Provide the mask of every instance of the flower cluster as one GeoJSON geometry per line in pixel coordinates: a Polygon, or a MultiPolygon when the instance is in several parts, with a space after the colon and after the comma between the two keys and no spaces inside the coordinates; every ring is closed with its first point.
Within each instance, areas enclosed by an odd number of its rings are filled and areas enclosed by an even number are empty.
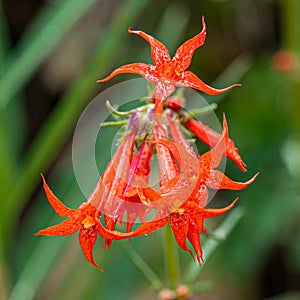
{"type": "Polygon", "coordinates": [[[193,251],[187,247],[187,240],[189,240],[194,249],[198,263],[202,262],[202,251],[200,241],[200,231],[207,233],[204,224],[204,219],[221,215],[233,207],[237,199],[224,208],[206,208],[210,194],[215,189],[242,190],[255,180],[256,175],[247,182],[234,182],[218,169],[223,157],[233,160],[242,171],[246,171],[246,166],[238,152],[234,142],[230,139],[225,114],[223,118],[223,130],[220,134],[192,117],[184,108],[184,97],[180,94],[172,95],[177,87],[190,87],[213,96],[224,92],[239,84],[222,89],[215,89],[206,84],[190,71],[186,71],[190,64],[194,51],[205,43],[206,29],[204,18],[202,31],[179,47],[172,60],[166,47],[153,37],[141,31],[128,31],[143,37],[150,45],[154,65],[135,63],[119,67],[107,77],[98,82],[104,82],[121,73],[132,73],[141,75],[156,86],[147,104],[129,112],[125,129],[116,151],[89,198],[76,209],[67,208],[52,192],[43,177],[44,189],[49,202],[58,215],[67,219],[59,224],[39,231],[36,235],[57,236],[71,235],[79,230],[79,240],[83,253],[88,261],[101,270],[100,266],[94,261],[92,253],[98,235],[104,240],[103,247],[111,247],[113,240],[127,239],[148,234],[163,227],[169,222],[178,245],[194,257],[193,251]],[[183,132],[183,127],[205,144],[211,149],[205,153],[198,155],[183,132]],[[152,169],[154,155],[156,155],[159,172],[159,186],[150,186],[149,179],[152,169]]]}

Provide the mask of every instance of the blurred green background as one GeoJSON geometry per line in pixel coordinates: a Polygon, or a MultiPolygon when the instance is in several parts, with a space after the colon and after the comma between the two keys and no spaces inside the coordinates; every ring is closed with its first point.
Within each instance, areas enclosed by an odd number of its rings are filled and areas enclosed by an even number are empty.
{"type": "MultiPolygon", "coordinates": [[[[232,162],[228,162],[227,175],[237,180],[246,180],[259,170],[260,174],[253,185],[243,191],[219,193],[214,206],[223,206],[235,197],[240,196],[238,207],[244,211],[244,215],[202,268],[198,282],[212,281],[212,289],[200,293],[200,299],[300,299],[300,205],[299,201],[300,157],[300,0],[194,0],[190,1],[144,0],[119,1],[115,0],[12,1],[2,0],[0,6],[0,261],[0,298],[14,300],[49,299],[158,299],[149,284],[129,258],[127,242],[115,242],[111,250],[102,252],[100,241],[95,248],[95,258],[106,271],[101,273],[86,262],[79,248],[77,236],[62,238],[34,237],[34,233],[47,226],[61,221],[52,211],[41,188],[40,172],[44,173],[51,188],[62,201],[73,208],[85,200],[78,186],[72,168],[72,136],[78,119],[87,104],[102,90],[113,84],[134,76],[122,75],[105,85],[94,83],[120,65],[138,61],[151,62],[149,47],[143,40],[127,33],[127,26],[149,32],[167,45],[172,54],[181,43],[201,31],[201,16],[204,15],[207,25],[207,39],[205,45],[196,51],[190,68],[204,81],[216,87],[222,87],[237,82],[243,83],[243,87],[234,89],[220,98],[204,98],[219,102],[217,113],[221,121],[222,112],[226,113],[231,137],[235,140],[248,167],[248,173],[242,174],[232,162]],[[289,50],[288,55],[274,56],[281,49],[289,50]],[[280,67],[288,65],[284,72],[280,67]]],[[[133,239],[130,244],[165,282],[161,233],[157,232],[152,237],[133,239]]],[[[97,153],[99,169],[104,169],[110,157],[111,129],[107,129],[97,153]]],[[[179,252],[182,272],[189,268],[191,260],[188,253],[179,252]]],[[[207,227],[212,230],[222,222],[221,218],[207,222],[207,227]]]]}

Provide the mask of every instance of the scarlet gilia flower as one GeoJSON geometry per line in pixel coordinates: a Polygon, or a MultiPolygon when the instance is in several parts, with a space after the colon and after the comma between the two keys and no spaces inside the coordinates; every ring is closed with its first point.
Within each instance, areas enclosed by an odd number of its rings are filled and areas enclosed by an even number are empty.
{"type": "MultiPolygon", "coordinates": [[[[146,217],[148,208],[147,197],[143,191],[148,188],[148,178],[150,173],[150,169],[152,153],[152,148],[150,147],[144,142],[138,151],[134,151],[134,140],[136,132],[135,132],[126,137],[127,141],[122,143],[109,164],[105,172],[102,180],[105,187],[105,195],[101,204],[101,211],[103,212],[106,224],[106,228],[109,230],[113,230],[117,223],[122,226],[126,220],[126,232],[130,232],[131,228],[138,218],[141,222],[146,222],[146,217]]],[[[104,246],[110,247],[112,240],[106,240],[104,246]]]]}
{"type": "Polygon", "coordinates": [[[68,219],[61,223],[39,231],[36,235],[57,236],[67,236],[79,231],[79,242],[84,255],[91,264],[102,270],[93,258],[93,249],[98,235],[104,240],[103,247],[111,247],[113,240],[117,240],[139,236],[150,233],[163,227],[169,222],[178,245],[193,256],[193,252],[187,245],[188,239],[195,251],[199,264],[203,261],[200,237],[201,232],[207,233],[204,224],[205,219],[221,215],[231,209],[235,204],[237,199],[224,208],[206,208],[211,190],[240,190],[245,188],[255,180],[256,176],[246,182],[234,182],[218,169],[224,156],[233,160],[242,171],[246,171],[245,164],[239,154],[234,142],[229,138],[227,123],[224,115],[222,135],[195,119],[183,110],[184,100],[177,96],[169,97],[177,87],[189,87],[211,95],[218,95],[240,84],[233,85],[223,89],[216,89],[207,85],[188,69],[195,50],[204,44],[206,33],[206,24],[202,18],[203,29],[199,34],[182,44],[171,59],[168,49],[161,42],[141,31],[132,31],[129,27],[128,32],[139,35],[150,44],[152,58],[155,65],[140,63],[129,64],[116,69],[108,77],[97,81],[104,82],[119,74],[130,73],[141,75],[156,86],[152,96],[153,102],[135,110],[121,113],[110,107],[111,111],[121,117],[130,116],[128,120],[121,120],[128,123],[114,155],[88,199],[76,209],[67,208],[52,192],[43,177],[44,187],[49,203],[58,215],[68,219]],[[181,124],[212,149],[203,154],[197,155],[181,130],[181,124]],[[159,188],[155,189],[148,184],[151,171],[152,157],[155,150],[159,169],[159,188]],[[136,222],[141,224],[133,228],[136,222]],[[116,230],[117,225],[122,231],[116,230]],[[154,216],[149,220],[149,215],[154,216]]]}
{"type": "MultiPolygon", "coordinates": [[[[151,221],[144,224],[139,227],[134,231],[133,236],[143,235],[162,228],[169,221],[176,240],[178,244],[182,249],[187,251],[193,256],[192,252],[188,247],[186,241],[188,239],[194,248],[199,264],[202,260],[202,250],[200,242],[200,231],[207,233],[203,223],[205,219],[221,215],[231,209],[235,204],[237,199],[225,208],[218,209],[210,208],[205,208],[209,195],[208,188],[220,190],[218,189],[240,190],[245,188],[256,179],[256,175],[246,183],[232,181],[220,171],[215,170],[219,165],[223,156],[226,152],[226,146],[228,143],[228,129],[225,117],[223,124],[223,132],[219,141],[212,149],[197,158],[191,147],[176,123],[169,114],[168,119],[168,125],[173,141],[165,139],[161,139],[154,141],[157,147],[163,147],[165,150],[157,150],[158,160],[161,161],[160,167],[162,180],[161,185],[150,205],[159,211],[151,221]],[[194,165],[199,170],[199,174],[194,178],[196,169],[192,169],[194,165]],[[186,188],[188,184],[192,189],[186,188]],[[166,169],[170,170],[166,175],[166,169]],[[169,154],[170,158],[166,159],[169,154]]],[[[159,126],[157,130],[163,130],[159,126]]]]}
{"type": "MultiPolygon", "coordinates": [[[[130,183],[130,163],[132,158],[133,148],[136,132],[136,127],[137,119],[135,114],[129,121],[128,133],[121,143],[111,162],[103,174],[87,201],[80,205],[77,210],[66,207],[52,192],[46,182],[43,176],[44,189],[49,202],[52,207],[57,214],[62,217],[69,217],[60,224],[39,231],[35,235],[56,236],[65,236],[70,235],[79,230],[79,240],[82,251],[88,261],[102,271],[102,268],[94,261],[92,253],[98,235],[105,239],[104,246],[110,247],[112,240],[117,240],[130,237],[130,235],[114,230],[116,222],[122,223],[125,211],[129,208],[127,202],[123,201],[124,197],[130,198],[131,202],[139,200],[132,195],[130,197],[124,194],[130,183]],[[106,225],[104,227],[99,220],[103,213],[106,225]]],[[[128,210],[128,219],[133,223],[137,217],[145,218],[145,207],[142,215],[139,211],[128,210]]],[[[143,151],[139,161],[137,170],[141,173],[146,171],[140,165],[145,166],[144,160],[150,156],[143,151]]],[[[144,204],[138,203],[144,207],[144,204]]],[[[128,231],[131,229],[129,225],[128,231]]]]}
{"type": "Polygon", "coordinates": [[[44,189],[49,202],[52,207],[57,214],[62,217],[68,217],[68,219],[57,225],[52,226],[39,231],[34,235],[55,236],[67,236],[73,234],[79,230],[79,241],[83,254],[90,263],[102,271],[104,270],[94,261],[92,253],[98,234],[105,239],[121,239],[121,233],[117,232],[109,232],[104,228],[98,219],[101,213],[91,204],[93,198],[99,196],[99,191],[101,195],[101,184],[99,181],[96,188],[88,200],[79,206],[77,210],[66,207],[53,193],[47,184],[43,175],[42,176],[44,189]]]}
{"type": "Polygon", "coordinates": [[[129,27],[128,32],[139,35],[149,43],[151,47],[151,54],[154,65],[142,63],[135,63],[122,66],[113,71],[110,75],[105,78],[97,81],[100,82],[104,82],[109,80],[118,74],[129,73],[141,75],[150,82],[155,83],[155,89],[153,97],[155,102],[155,114],[161,114],[163,109],[164,103],[169,96],[174,92],[176,86],[179,87],[189,87],[200,91],[210,95],[218,95],[236,86],[240,86],[240,84],[235,84],[226,88],[218,89],[211,87],[206,84],[201,80],[192,72],[187,70],[191,63],[192,57],[195,50],[204,44],[206,36],[206,25],[203,16],[202,21],[203,28],[201,32],[181,45],[177,50],[173,58],[171,59],[169,52],[165,45],[164,45],[153,37],[142,31],[132,31],[129,27]]]}

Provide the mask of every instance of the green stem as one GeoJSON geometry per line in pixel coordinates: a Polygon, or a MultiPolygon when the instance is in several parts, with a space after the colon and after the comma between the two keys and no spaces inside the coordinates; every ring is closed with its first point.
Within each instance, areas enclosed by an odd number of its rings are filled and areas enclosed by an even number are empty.
{"type": "MultiPolygon", "coordinates": [[[[208,259],[212,255],[223,240],[225,240],[238,223],[244,214],[242,208],[235,208],[234,210],[218,228],[214,231],[214,235],[220,238],[216,239],[208,239],[203,248],[203,254],[204,262],[202,267],[206,264],[208,259]]],[[[195,280],[202,270],[197,263],[191,263],[187,269],[187,273],[185,274],[183,282],[187,284],[191,283],[195,280]]]]}
{"type": "Polygon", "coordinates": [[[151,285],[154,290],[159,291],[163,289],[164,285],[156,274],[150,267],[137,253],[133,247],[128,244],[128,245],[123,247],[127,255],[130,259],[143,274],[149,281],[151,285]]]}
{"type": "Polygon", "coordinates": [[[164,254],[165,266],[170,288],[175,288],[179,285],[180,270],[178,253],[178,249],[176,245],[175,244],[171,228],[169,223],[165,228],[164,235],[164,254]]]}
{"type": "Polygon", "coordinates": [[[101,127],[116,126],[122,126],[128,123],[128,120],[123,120],[119,121],[114,121],[108,122],[104,122],[100,124],[101,127]]]}
{"type": "Polygon", "coordinates": [[[192,109],[188,111],[190,119],[191,118],[196,118],[198,116],[203,116],[209,114],[210,114],[215,110],[216,110],[218,106],[216,103],[212,103],[208,106],[204,106],[206,107],[196,109],[192,109]]]}

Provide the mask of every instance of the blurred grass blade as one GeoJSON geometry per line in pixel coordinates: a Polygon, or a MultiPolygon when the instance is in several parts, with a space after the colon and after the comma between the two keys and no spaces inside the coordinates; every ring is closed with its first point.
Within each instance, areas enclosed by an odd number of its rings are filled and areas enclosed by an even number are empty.
{"type": "MultiPolygon", "coordinates": [[[[167,8],[158,25],[153,36],[165,44],[170,51],[171,55],[180,44],[180,39],[184,34],[185,31],[188,24],[190,14],[186,6],[176,3],[171,3],[167,8]],[[170,30],[170,26],[172,23],[172,30],[170,30]]],[[[142,51],[138,54],[137,61],[142,60],[143,62],[152,64],[153,63],[150,59],[150,50],[149,45],[146,45],[142,51]],[[145,59],[145,58],[149,57],[149,60],[145,59]]]]}
{"type": "Polygon", "coordinates": [[[169,5],[166,10],[165,14],[160,22],[159,27],[156,33],[155,32],[155,37],[162,41],[166,45],[169,50],[171,55],[172,55],[179,46],[181,41],[180,40],[184,34],[189,20],[190,13],[187,6],[185,5],[174,2],[169,5]],[[172,23],[172,30],[170,30],[170,26],[172,23]]]}
{"type": "Polygon", "coordinates": [[[1,97],[0,100],[0,108],[4,108],[7,104],[27,82],[34,72],[50,53],[53,49],[62,39],[75,22],[77,21],[96,0],[67,0],[52,2],[46,6],[44,10],[38,15],[17,46],[17,48],[7,59],[7,63],[4,67],[6,76],[1,79],[0,84],[1,97]]]}
{"type": "Polygon", "coordinates": [[[152,287],[155,291],[159,291],[163,289],[164,285],[160,279],[156,274],[150,267],[137,253],[133,247],[128,244],[123,246],[123,248],[127,255],[130,259],[137,267],[143,274],[148,280],[152,287]]]}
{"type": "Polygon", "coordinates": [[[296,53],[299,55],[300,53],[300,29],[299,31],[300,25],[300,4],[299,0],[287,0],[281,2],[282,25],[281,29],[283,33],[283,48],[287,49],[296,53]]]}
{"type": "MultiPolygon", "coordinates": [[[[8,193],[12,185],[13,179],[13,175],[15,165],[14,162],[14,158],[11,152],[11,146],[9,142],[10,140],[10,136],[8,132],[6,123],[5,116],[0,113],[0,139],[1,143],[0,150],[0,193],[4,198],[8,193]]],[[[3,72],[3,67],[5,59],[9,46],[9,40],[5,21],[2,9],[2,3],[0,3],[0,79],[3,72]]]]}
{"type": "Polygon", "coordinates": [[[86,71],[76,80],[71,88],[62,98],[53,112],[49,117],[35,140],[29,153],[22,171],[10,196],[4,200],[3,205],[4,206],[0,214],[0,220],[5,224],[9,224],[5,220],[19,213],[27,199],[39,182],[39,173],[45,170],[51,163],[63,146],[86,103],[90,98],[99,86],[95,82],[98,77],[106,70],[114,58],[114,53],[127,33],[126,29],[129,23],[136,17],[149,0],[145,0],[139,1],[131,0],[124,3],[114,18],[113,24],[106,30],[105,35],[100,39],[101,51],[98,50],[86,71]]]}
{"type": "MultiPolygon", "coordinates": [[[[212,238],[207,240],[203,247],[203,254],[204,262],[202,266],[203,267],[209,258],[214,252],[220,244],[221,240],[225,240],[240,220],[244,214],[242,209],[239,207],[233,210],[227,217],[223,223],[214,231],[214,235],[220,238],[219,240],[213,239],[212,238]]],[[[197,277],[200,273],[202,269],[197,263],[191,263],[189,267],[187,268],[187,272],[182,281],[187,284],[192,283],[197,277]]]]}
{"type": "Polygon", "coordinates": [[[41,238],[31,255],[27,262],[25,267],[20,275],[17,283],[14,287],[8,300],[29,300],[34,299],[35,294],[45,276],[49,271],[57,256],[60,252],[65,244],[65,240],[63,239],[56,240],[55,244],[49,240],[51,239],[41,238]]]}
{"type": "MultiPolygon", "coordinates": [[[[15,162],[10,150],[9,139],[6,129],[4,125],[3,118],[1,118],[1,113],[0,116],[0,139],[1,143],[0,148],[0,165],[1,163],[0,172],[0,193],[2,197],[6,197],[9,193],[11,189],[13,182],[13,176],[15,169],[15,162]]],[[[0,205],[1,210],[2,210],[1,206],[1,202],[0,205]]]]}

